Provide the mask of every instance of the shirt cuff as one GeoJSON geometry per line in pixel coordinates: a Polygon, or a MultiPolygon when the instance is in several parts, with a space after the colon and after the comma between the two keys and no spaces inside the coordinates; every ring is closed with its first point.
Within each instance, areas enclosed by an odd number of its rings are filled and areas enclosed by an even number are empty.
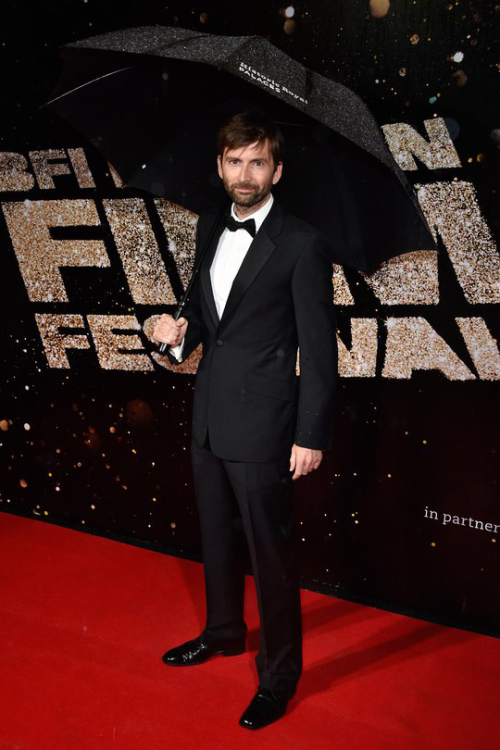
{"type": "Polygon", "coordinates": [[[180,364],[182,361],[182,355],[184,348],[185,341],[184,340],[178,346],[170,348],[171,353],[180,364]]]}

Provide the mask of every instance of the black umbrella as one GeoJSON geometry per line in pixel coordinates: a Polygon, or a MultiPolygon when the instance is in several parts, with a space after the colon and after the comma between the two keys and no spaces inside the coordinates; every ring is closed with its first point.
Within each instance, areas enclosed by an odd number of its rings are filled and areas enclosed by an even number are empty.
{"type": "Polygon", "coordinates": [[[215,165],[215,135],[225,117],[245,109],[259,109],[275,119],[283,130],[287,145],[284,178],[273,190],[287,208],[323,231],[331,241],[334,261],[361,270],[372,270],[381,262],[399,254],[422,249],[435,249],[435,243],[412,187],[390,153],[376,121],[363,101],[351,90],[306,68],[260,37],[231,37],[210,35],[177,28],[155,26],[126,29],[64,45],[65,62],[59,82],[50,100],[44,106],[66,119],[101,151],[127,184],[167,198],[198,213],[221,202],[224,194],[215,165]]]}

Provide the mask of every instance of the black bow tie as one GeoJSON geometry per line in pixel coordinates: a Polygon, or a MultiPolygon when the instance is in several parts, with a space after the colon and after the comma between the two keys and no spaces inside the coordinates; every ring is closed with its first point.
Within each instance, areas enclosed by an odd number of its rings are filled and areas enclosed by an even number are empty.
{"type": "Polygon", "coordinates": [[[224,216],[226,227],[231,231],[235,231],[239,229],[245,229],[254,238],[256,234],[256,225],[254,219],[249,219],[243,222],[240,222],[234,219],[232,215],[227,214],[224,216]]]}

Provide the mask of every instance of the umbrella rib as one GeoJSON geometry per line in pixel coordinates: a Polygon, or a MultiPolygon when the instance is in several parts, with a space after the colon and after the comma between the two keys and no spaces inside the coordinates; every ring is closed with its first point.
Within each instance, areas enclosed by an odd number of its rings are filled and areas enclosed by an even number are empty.
{"type": "Polygon", "coordinates": [[[260,40],[264,39],[259,35],[253,35],[249,36],[245,42],[230,53],[227,58],[227,61],[232,61],[237,55],[241,55],[251,44],[256,42],[257,39],[260,40]]]}
{"type": "Polygon", "coordinates": [[[152,48],[145,53],[146,54],[150,55],[159,51],[161,51],[177,46],[208,36],[208,34],[204,33],[200,33],[187,37],[171,41],[157,47],[152,48]]]}
{"type": "Polygon", "coordinates": [[[47,102],[45,106],[54,102],[78,90],[95,82],[103,79],[111,75],[130,69],[133,66],[128,66],[123,68],[106,74],[86,82],[75,88],[70,91],[68,91],[53,99],[47,102]]]}

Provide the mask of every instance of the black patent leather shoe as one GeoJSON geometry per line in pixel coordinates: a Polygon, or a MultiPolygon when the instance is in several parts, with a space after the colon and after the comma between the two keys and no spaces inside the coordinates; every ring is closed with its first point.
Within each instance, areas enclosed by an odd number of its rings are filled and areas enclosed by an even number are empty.
{"type": "Polygon", "coordinates": [[[200,636],[168,651],[162,657],[162,661],[166,664],[172,666],[183,666],[198,665],[217,655],[230,656],[235,656],[245,652],[245,639],[220,641],[212,644],[203,642],[200,636]]]}
{"type": "Polygon", "coordinates": [[[245,711],[240,718],[239,725],[247,729],[254,730],[262,728],[278,720],[285,714],[288,702],[291,696],[291,692],[284,690],[276,690],[259,687],[258,691],[245,711]]]}

